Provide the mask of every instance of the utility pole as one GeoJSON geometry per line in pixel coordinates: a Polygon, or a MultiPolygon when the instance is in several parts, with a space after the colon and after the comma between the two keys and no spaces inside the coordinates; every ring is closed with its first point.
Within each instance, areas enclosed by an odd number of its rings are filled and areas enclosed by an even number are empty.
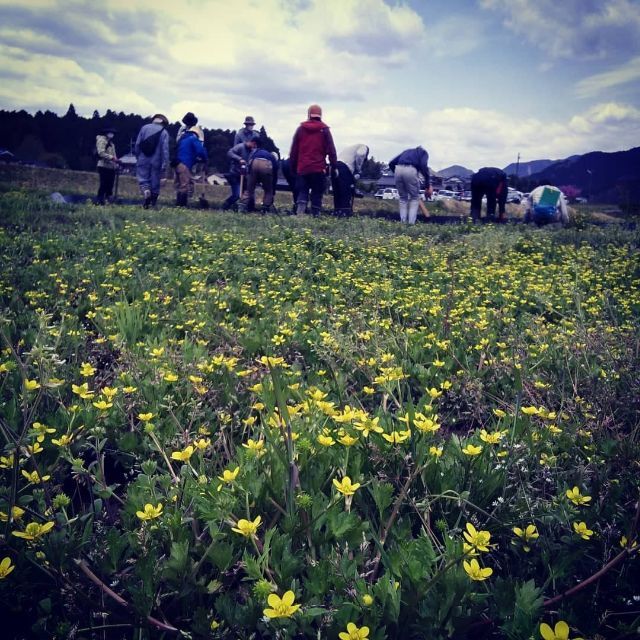
{"type": "Polygon", "coordinates": [[[516,169],[516,173],[515,171],[516,177],[517,178],[519,178],[519,167],[520,157],[520,153],[518,152],[517,156],[516,169]]]}

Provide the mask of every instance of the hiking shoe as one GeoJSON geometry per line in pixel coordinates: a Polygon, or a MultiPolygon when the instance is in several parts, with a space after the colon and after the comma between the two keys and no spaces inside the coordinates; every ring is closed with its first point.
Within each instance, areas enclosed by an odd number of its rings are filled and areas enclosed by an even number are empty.
{"type": "Polygon", "coordinates": [[[143,207],[144,209],[148,209],[150,205],[151,201],[151,194],[150,190],[146,189],[143,193],[144,200],[143,203],[143,207]]]}

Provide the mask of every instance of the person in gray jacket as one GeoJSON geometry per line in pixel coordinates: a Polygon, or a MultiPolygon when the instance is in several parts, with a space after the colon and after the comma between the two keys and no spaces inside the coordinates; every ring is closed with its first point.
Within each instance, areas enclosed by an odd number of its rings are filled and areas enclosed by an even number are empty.
{"type": "MultiPolygon", "coordinates": [[[[225,175],[231,189],[231,194],[223,203],[223,210],[227,210],[237,203],[241,196],[240,189],[241,177],[247,176],[247,166],[250,154],[255,150],[257,143],[257,138],[252,138],[231,147],[227,154],[231,161],[229,173],[225,175]]],[[[246,189],[246,181],[244,186],[246,189]]]]}
{"type": "Polygon", "coordinates": [[[167,118],[161,114],[157,114],[152,117],[152,122],[143,126],[138,135],[135,145],[135,154],[137,158],[137,167],[136,172],[139,185],[143,198],[143,207],[146,209],[156,204],[160,191],[160,183],[162,174],[166,171],[169,165],[169,135],[166,129],[169,123],[167,118]]]}
{"type": "Polygon", "coordinates": [[[243,142],[254,139],[259,139],[259,133],[254,130],[255,122],[254,118],[251,116],[246,116],[244,122],[244,127],[238,130],[235,135],[234,142],[234,146],[243,142]]]}

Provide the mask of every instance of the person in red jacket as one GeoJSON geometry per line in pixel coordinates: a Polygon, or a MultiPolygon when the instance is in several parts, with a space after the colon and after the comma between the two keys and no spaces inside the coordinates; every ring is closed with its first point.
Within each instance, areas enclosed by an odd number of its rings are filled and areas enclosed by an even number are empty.
{"type": "Polygon", "coordinates": [[[337,157],[335,146],[329,127],[322,121],[322,111],[320,106],[314,104],[308,108],[308,120],[301,123],[294,135],[290,152],[291,169],[296,175],[297,206],[296,213],[305,213],[310,191],[311,193],[311,212],[313,216],[319,216],[321,208],[326,179],[326,158],[328,157],[332,173],[336,171],[337,157]]]}

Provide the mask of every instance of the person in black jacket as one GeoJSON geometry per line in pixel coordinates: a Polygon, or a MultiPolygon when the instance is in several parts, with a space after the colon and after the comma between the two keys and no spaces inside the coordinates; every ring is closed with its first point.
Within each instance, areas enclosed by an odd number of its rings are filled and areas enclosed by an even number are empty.
{"type": "Polygon", "coordinates": [[[483,167],[477,173],[473,174],[471,181],[471,217],[474,222],[479,221],[481,213],[482,198],[486,195],[487,207],[487,220],[495,220],[496,201],[498,203],[499,213],[499,221],[504,221],[507,195],[508,194],[507,177],[506,173],[500,169],[495,167],[483,167]]]}

